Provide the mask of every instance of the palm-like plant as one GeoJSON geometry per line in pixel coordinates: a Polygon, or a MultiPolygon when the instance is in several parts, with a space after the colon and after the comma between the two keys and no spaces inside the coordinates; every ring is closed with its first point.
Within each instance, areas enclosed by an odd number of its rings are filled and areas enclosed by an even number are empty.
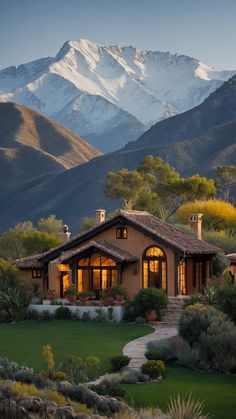
{"type": "Polygon", "coordinates": [[[205,419],[210,417],[209,415],[204,413],[203,410],[203,404],[201,401],[192,399],[192,395],[190,394],[188,398],[181,397],[180,395],[175,399],[171,398],[171,400],[168,406],[168,410],[167,413],[171,419],[205,419]]]}

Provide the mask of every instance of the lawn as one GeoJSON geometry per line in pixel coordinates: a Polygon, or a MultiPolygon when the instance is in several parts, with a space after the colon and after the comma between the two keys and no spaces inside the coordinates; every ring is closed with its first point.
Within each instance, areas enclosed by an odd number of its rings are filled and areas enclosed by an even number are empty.
{"type": "Polygon", "coordinates": [[[209,374],[196,372],[181,368],[168,367],[166,377],[163,381],[157,383],[153,383],[130,385],[124,385],[125,388],[133,399],[136,407],[157,406],[161,408],[166,408],[168,401],[169,403],[170,396],[185,395],[192,393],[193,397],[203,401],[206,408],[206,412],[210,413],[212,418],[221,419],[232,419],[236,417],[236,376],[209,374]]]}
{"type": "Polygon", "coordinates": [[[42,355],[42,349],[43,345],[48,344],[52,346],[56,361],[58,363],[70,355],[77,355],[83,357],[94,355],[100,357],[101,361],[101,374],[109,369],[109,358],[114,355],[118,354],[122,354],[122,349],[125,344],[130,341],[153,331],[151,327],[136,325],[122,324],[114,325],[102,323],[93,323],[70,321],[38,321],[40,322],[27,321],[27,322],[15,324],[0,324],[0,357],[6,357],[13,361],[20,363],[24,363],[38,371],[44,369],[45,367],[42,355]]]}

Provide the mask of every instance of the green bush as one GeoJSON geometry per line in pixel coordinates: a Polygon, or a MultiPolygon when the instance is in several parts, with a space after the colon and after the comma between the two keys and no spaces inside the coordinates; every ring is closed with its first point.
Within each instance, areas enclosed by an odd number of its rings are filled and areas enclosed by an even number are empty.
{"type": "Polygon", "coordinates": [[[121,295],[126,298],[128,298],[128,293],[126,288],[125,288],[121,285],[116,285],[118,286],[114,286],[110,289],[109,294],[111,297],[115,298],[117,294],[118,295],[121,295]]]}
{"type": "Polygon", "coordinates": [[[120,384],[113,384],[113,383],[109,381],[103,380],[100,384],[96,385],[92,385],[90,386],[91,390],[95,391],[97,394],[102,395],[107,395],[113,397],[120,397],[124,398],[126,396],[126,392],[122,387],[120,384]]]}
{"type": "Polygon", "coordinates": [[[155,340],[148,342],[147,346],[147,350],[145,354],[145,357],[149,360],[162,360],[167,362],[171,362],[175,360],[176,360],[177,357],[174,342],[170,339],[163,339],[159,341],[155,340]]]}
{"type": "Polygon", "coordinates": [[[233,285],[227,285],[223,287],[221,287],[217,290],[216,301],[217,306],[221,311],[225,313],[236,323],[236,285],[231,284],[233,285]]]}
{"type": "MultiPolygon", "coordinates": [[[[200,368],[201,368],[201,363],[211,369],[219,372],[235,370],[236,364],[236,327],[234,323],[230,321],[226,315],[220,311],[210,306],[206,307],[202,306],[204,309],[197,307],[197,311],[194,306],[190,306],[183,313],[180,320],[179,331],[180,336],[182,336],[197,353],[187,354],[191,357],[193,355],[199,355],[197,360],[200,368]]],[[[189,364],[193,362],[190,358],[189,364]]],[[[182,358],[178,356],[180,362],[182,358]]]]}
{"type": "Polygon", "coordinates": [[[131,359],[127,356],[123,355],[119,355],[117,356],[113,356],[110,360],[111,367],[113,372],[115,372],[119,371],[124,367],[128,365],[131,359]]]}
{"type": "Polygon", "coordinates": [[[72,316],[71,312],[69,308],[64,306],[62,306],[57,308],[54,315],[55,319],[60,320],[69,320],[73,317],[72,316]]]}
{"type": "Polygon", "coordinates": [[[228,259],[221,253],[217,253],[212,259],[212,272],[215,277],[220,277],[224,271],[229,265],[230,264],[228,259]]]}
{"type": "Polygon", "coordinates": [[[53,315],[51,314],[49,310],[43,310],[40,314],[40,320],[49,321],[53,319],[53,315]]]}
{"type": "Polygon", "coordinates": [[[55,371],[52,375],[52,377],[51,377],[53,381],[63,381],[68,379],[68,378],[67,374],[63,371],[55,371]]]}
{"type": "Polygon", "coordinates": [[[202,301],[202,295],[200,294],[194,294],[192,295],[191,295],[187,298],[184,299],[184,307],[186,307],[202,301]]]}
{"type": "Polygon", "coordinates": [[[136,295],[133,300],[132,303],[133,310],[135,317],[140,316],[145,316],[145,313],[152,310],[155,310],[160,318],[161,316],[161,311],[166,308],[168,303],[168,299],[167,294],[163,290],[155,288],[147,288],[145,289],[141,289],[136,295]]]}
{"type": "Polygon", "coordinates": [[[148,360],[148,361],[144,363],[141,367],[141,369],[142,373],[151,376],[149,377],[154,379],[160,377],[158,376],[163,376],[163,375],[165,371],[165,366],[163,361],[161,360],[148,360]]]}

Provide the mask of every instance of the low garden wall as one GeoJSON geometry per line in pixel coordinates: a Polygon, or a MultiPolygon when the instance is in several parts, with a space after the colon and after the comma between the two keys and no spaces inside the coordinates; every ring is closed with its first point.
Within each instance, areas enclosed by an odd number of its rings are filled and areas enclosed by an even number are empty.
{"type": "MultiPolygon", "coordinates": [[[[71,306],[67,305],[72,314],[78,317],[78,319],[81,319],[87,314],[90,319],[93,320],[103,317],[105,321],[121,322],[124,316],[125,307],[121,306],[114,306],[110,307],[102,306],[71,306]]],[[[62,305],[53,305],[45,304],[41,305],[37,304],[31,304],[29,308],[31,310],[36,310],[40,314],[46,310],[53,315],[55,312],[62,305]]]]}

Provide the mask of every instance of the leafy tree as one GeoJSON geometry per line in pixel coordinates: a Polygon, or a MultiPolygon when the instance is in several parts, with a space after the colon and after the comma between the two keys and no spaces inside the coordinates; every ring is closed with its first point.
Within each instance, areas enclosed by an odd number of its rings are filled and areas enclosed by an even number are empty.
{"type": "Polygon", "coordinates": [[[236,248],[236,235],[230,235],[227,230],[223,230],[221,231],[209,231],[203,232],[203,239],[208,242],[222,249],[223,249],[226,254],[234,253],[236,248]]]}
{"type": "Polygon", "coordinates": [[[13,228],[11,228],[5,232],[0,236],[0,257],[8,260],[20,258],[26,255],[22,239],[25,235],[34,230],[32,222],[27,221],[18,224],[13,228]]]}
{"type": "Polygon", "coordinates": [[[229,201],[230,199],[231,192],[233,187],[236,187],[236,166],[221,166],[217,167],[217,186],[220,191],[224,201],[229,201]]]}
{"type": "Polygon", "coordinates": [[[142,188],[142,183],[143,179],[140,173],[136,171],[128,171],[128,169],[121,169],[118,173],[110,172],[107,174],[106,185],[106,193],[108,197],[115,199],[122,199],[123,205],[126,209],[131,209],[136,201],[139,194],[142,188]]]}
{"type": "Polygon", "coordinates": [[[208,200],[201,200],[190,203],[187,203],[178,209],[175,215],[175,220],[177,223],[186,224],[188,223],[188,218],[189,214],[194,213],[203,213],[203,226],[205,230],[213,230],[220,231],[223,229],[227,229],[231,230],[231,234],[233,234],[236,228],[236,208],[231,204],[224,201],[213,199],[208,200]]]}
{"type": "Polygon", "coordinates": [[[49,217],[40,219],[37,224],[38,224],[38,229],[40,232],[49,234],[59,238],[61,238],[61,236],[63,229],[63,224],[62,220],[57,219],[55,215],[50,215],[49,217]]]}
{"type": "Polygon", "coordinates": [[[79,227],[79,231],[82,232],[87,230],[95,226],[96,224],[96,219],[93,217],[84,217],[81,222],[80,226],[79,227]]]}
{"type": "Polygon", "coordinates": [[[196,199],[214,197],[216,192],[214,182],[215,181],[196,175],[186,178],[181,178],[180,174],[172,167],[168,164],[165,164],[162,159],[158,157],[154,157],[150,155],[146,157],[137,169],[133,171],[128,171],[127,169],[123,169],[117,173],[109,172],[106,181],[106,193],[108,197],[115,199],[121,199],[125,208],[130,209],[147,210],[165,220],[175,213],[178,207],[185,203],[196,199]]]}
{"type": "Polygon", "coordinates": [[[23,236],[22,241],[26,255],[31,255],[43,252],[48,250],[60,244],[60,240],[56,237],[47,233],[38,231],[33,231],[23,236]]]}

